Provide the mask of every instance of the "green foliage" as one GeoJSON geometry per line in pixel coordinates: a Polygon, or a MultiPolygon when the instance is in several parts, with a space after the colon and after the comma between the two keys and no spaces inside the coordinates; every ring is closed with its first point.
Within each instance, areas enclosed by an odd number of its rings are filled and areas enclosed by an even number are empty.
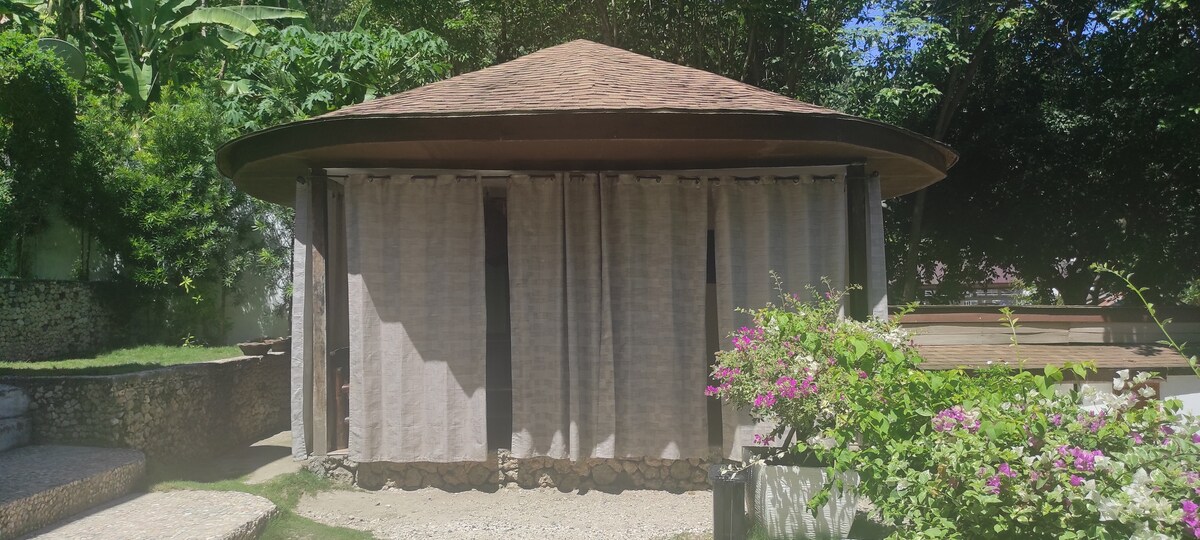
{"type": "MultiPolygon", "coordinates": [[[[1163,2],[1137,2],[1140,16],[1126,19],[1118,15],[1127,3],[1037,2],[1020,12],[979,61],[978,72],[944,137],[963,156],[947,179],[929,188],[923,240],[916,261],[930,272],[939,261],[951,270],[941,279],[942,287],[965,289],[997,267],[1011,268],[1041,293],[1040,301],[1048,301],[1054,288],[1069,305],[1099,301],[1100,293],[1122,288],[1108,276],[1099,279],[1087,268],[1092,261],[1114,264],[1133,270],[1167,300],[1176,297],[1200,265],[1200,193],[1194,180],[1200,176],[1200,147],[1194,143],[1200,135],[1200,90],[1193,82],[1200,73],[1200,13],[1163,2]]],[[[907,236],[915,197],[888,201],[890,276],[903,276],[907,236]]],[[[903,126],[925,130],[929,116],[922,122],[904,120],[903,126]]]]}
{"type": "MultiPolygon", "coordinates": [[[[855,470],[860,477],[859,491],[873,501],[885,522],[898,528],[892,538],[994,539],[1017,538],[1183,538],[1200,533],[1195,500],[1200,489],[1200,426],[1194,417],[1181,414],[1178,400],[1157,400],[1147,383],[1154,375],[1120,370],[1113,380],[1113,392],[1062,388],[1067,376],[1086,381],[1095,368],[1084,364],[1045,367],[1041,374],[997,367],[969,375],[959,372],[925,372],[914,368],[917,363],[880,358],[880,364],[898,369],[861,385],[845,385],[842,400],[843,421],[831,423],[826,433],[840,443],[813,449],[836,470],[855,470]]],[[[1096,271],[1116,276],[1143,302],[1161,328],[1164,324],[1129,275],[1098,265],[1096,271]]],[[[1015,335],[1017,319],[1007,310],[1001,320],[1015,335]]],[[[1167,335],[1166,343],[1182,354],[1184,350],[1167,335]]]]}
{"type": "Polygon", "coordinates": [[[0,249],[13,253],[20,253],[20,239],[36,230],[42,225],[51,208],[64,199],[64,187],[69,185],[72,174],[71,165],[79,144],[74,115],[76,85],[62,70],[60,61],[51,54],[40,51],[32,37],[14,32],[0,33],[0,166],[0,249]]]}
{"type": "Polygon", "coordinates": [[[930,424],[935,428],[919,438],[888,440],[885,451],[904,458],[860,463],[870,476],[863,484],[888,521],[905,524],[895,538],[1065,538],[1130,537],[1139,529],[1167,533],[1163,538],[1182,538],[1183,525],[1176,512],[1178,501],[1194,495],[1183,474],[1196,463],[1190,433],[1175,433],[1168,427],[1182,421],[1174,412],[1178,405],[1155,402],[1142,409],[1133,409],[1127,396],[1114,397],[1103,413],[1087,412],[1081,405],[1081,393],[1057,394],[1052,386],[1062,375],[1048,368],[1046,375],[1015,378],[1008,390],[985,395],[983,399],[940,412],[930,424]],[[1155,501],[1141,500],[1136,491],[1150,486],[1138,485],[1148,471],[1154,471],[1155,501]],[[961,412],[977,420],[979,427],[968,429],[944,419],[961,412]],[[1173,468],[1173,479],[1161,474],[1164,468],[1173,468]]]}
{"type": "Polygon", "coordinates": [[[150,116],[132,132],[139,144],[128,161],[115,167],[105,194],[113,207],[107,208],[115,217],[95,231],[103,245],[120,255],[123,274],[145,288],[157,291],[153,299],[174,337],[194,332],[203,341],[215,340],[223,333],[225,295],[235,291],[241,277],[250,271],[266,275],[270,283],[282,273],[285,246],[274,231],[265,230],[264,221],[277,220],[265,204],[251,200],[217,172],[214,159],[215,148],[229,138],[231,133],[222,120],[220,107],[198,87],[165,90],[163,100],[150,106],[150,116]]]}
{"type": "Polygon", "coordinates": [[[769,434],[756,434],[755,441],[763,445],[782,440],[784,450],[803,450],[810,446],[835,443],[827,434],[837,426],[846,413],[843,395],[848,387],[866,384],[869,377],[884,375],[879,360],[890,355],[903,356],[904,340],[890,325],[876,321],[861,322],[839,317],[844,293],[829,289],[823,295],[812,289],[813,302],[806,302],[797,295],[784,294],[776,276],[781,303],[743,312],[752,316],[754,325],[740,329],[729,336],[734,348],[718,353],[711,377],[719,384],[706,390],[706,394],[716,396],[750,413],[754,418],[774,422],[776,427],[769,434]]]}
{"type": "Polygon", "coordinates": [[[1200,277],[1189,282],[1179,296],[1179,302],[1182,304],[1200,307],[1200,277]]]}
{"type": "Polygon", "coordinates": [[[291,26],[281,30],[268,29],[233,55],[222,84],[227,97],[226,112],[230,124],[247,131],[322,114],[347,105],[406,90],[444,77],[449,67],[447,45],[443,40],[424,30],[416,30],[406,33],[390,28],[372,32],[357,30],[345,32],[312,32],[300,26],[291,26]]]}
{"type": "Polygon", "coordinates": [[[131,166],[118,171],[129,183],[137,186],[126,204],[124,214],[137,217],[136,234],[130,242],[134,278],[141,283],[154,286],[175,284],[185,277],[205,276],[218,281],[230,280],[231,269],[218,266],[232,240],[249,225],[238,218],[244,211],[245,196],[236,192],[231,183],[216,172],[212,156],[213,149],[227,139],[229,134],[221,120],[217,106],[196,88],[165,92],[163,101],[151,106],[151,115],[140,128],[141,145],[131,166]],[[233,221],[219,218],[224,216],[234,217],[233,221]]]}
{"type": "Polygon", "coordinates": [[[304,12],[275,7],[259,6],[228,6],[204,7],[195,0],[125,0],[118,2],[102,4],[94,14],[96,31],[92,37],[97,52],[105,61],[110,71],[135,108],[143,108],[163,82],[172,80],[176,66],[187,57],[203,49],[235,48],[244,36],[257,35],[260,29],[256,21],[279,19],[303,19],[304,12]],[[201,32],[209,26],[212,32],[201,32]]]}
{"type": "Polygon", "coordinates": [[[805,2],[778,0],[754,0],[730,2],[647,2],[643,0],[623,0],[581,3],[556,0],[501,1],[497,0],[359,0],[353,7],[370,6],[373,25],[428,29],[450,43],[456,73],[471,71],[577,38],[590,39],[661,59],[706,70],[798,98],[821,103],[852,57],[842,34],[843,25],[857,17],[868,3],[861,0],[821,0],[805,2]]]}
{"type": "Polygon", "coordinates": [[[14,30],[25,32],[32,30],[36,25],[39,18],[35,6],[39,3],[34,0],[0,0],[0,21],[0,31],[14,30]]]}

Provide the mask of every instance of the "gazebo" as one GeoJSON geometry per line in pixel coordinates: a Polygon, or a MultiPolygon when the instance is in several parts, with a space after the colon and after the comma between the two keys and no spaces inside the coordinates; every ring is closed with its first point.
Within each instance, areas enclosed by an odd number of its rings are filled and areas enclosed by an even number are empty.
{"type": "Polygon", "coordinates": [[[728,333],[743,323],[734,308],[758,306],[776,297],[771,271],[793,292],[827,279],[834,287],[861,284],[845,305],[848,316],[886,315],[881,201],[942,180],[957,155],[944,145],[903,129],[798,101],[712,74],[582,40],[545,49],[503,64],[238,138],[219,149],[218,165],[244,192],[295,208],[292,328],[292,425],[296,457],[348,454],[364,484],[469,486],[511,481],[524,485],[601,486],[622,482],[641,487],[684,488],[703,480],[701,470],[708,461],[735,456],[755,431],[751,422],[704,397],[709,363],[728,333]]]}

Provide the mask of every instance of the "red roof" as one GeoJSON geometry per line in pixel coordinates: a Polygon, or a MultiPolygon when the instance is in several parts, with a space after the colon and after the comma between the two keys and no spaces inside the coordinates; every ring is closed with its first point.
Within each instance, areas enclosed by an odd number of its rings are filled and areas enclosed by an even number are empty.
{"type": "Polygon", "coordinates": [[[671,63],[585,40],[575,41],[544,49],[508,62],[458,76],[401,93],[342,108],[322,117],[420,115],[450,115],[468,113],[510,113],[560,111],[696,111],[781,112],[846,116],[839,112],[796,100],[708,72],[671,63]]]}

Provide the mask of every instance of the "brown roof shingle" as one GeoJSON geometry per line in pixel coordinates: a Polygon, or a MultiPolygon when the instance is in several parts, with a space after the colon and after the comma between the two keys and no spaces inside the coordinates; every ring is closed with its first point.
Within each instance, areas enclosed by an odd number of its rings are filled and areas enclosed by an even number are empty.
{"type": "Polygon", "coordinates": [[[508,62],[458,76],[401,93],[342,108],[322,117],[471,114],[476,113],[513,113],[547,111],[650,110],[699,111],[779,112],[846,116],[839,112],[796,100],[708,72],[678,65],[586,40],[578,40],[544,49],[508,62]]]}

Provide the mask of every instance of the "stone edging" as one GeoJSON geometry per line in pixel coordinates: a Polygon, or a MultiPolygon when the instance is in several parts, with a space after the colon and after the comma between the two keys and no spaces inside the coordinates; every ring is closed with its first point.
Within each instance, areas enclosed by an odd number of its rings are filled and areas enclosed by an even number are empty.
{"type": "Polygon", "coordinates": [[[644,489],[674,491],[708,490],[708,460],[697,458],[674,460],[652,458],[590,459],[579,462],[546,458],[513,459],[508,450],[499,450],[487,462],[429,463],[399,463],[381,462],[357,463],[344,456],[312,457],[305,466],[309,470],[343,485],[351,484],[370,490],[389,488],[410,490],[431,487],[453,491],[476,489],[490,491],[503,487],[538,488],[554,488],[565,491],[644,489]]]}

